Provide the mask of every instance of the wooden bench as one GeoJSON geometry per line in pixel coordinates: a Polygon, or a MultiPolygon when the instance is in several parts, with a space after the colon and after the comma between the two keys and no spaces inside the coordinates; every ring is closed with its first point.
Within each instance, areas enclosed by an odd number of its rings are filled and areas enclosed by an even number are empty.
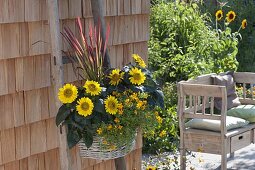
{"type": "MultiPolygon", "coordinates": [[[[227,170],[227,153],[234,157],[234,152],[255,142],[255,124],[250,124],[244,127],[227,131],[226,128],[227,96],[226,87],[222,86],[212,85],[212,80],[211,76],[217,74],[210,74],[197,77],[198,78],[186,81],[182,81],[178,83],[178,111],[180,131],[180,152],[181,156],[180,159],[181,169],[186,170],[186,150],[191,151],[208,153],[221,155],[221,170],[227,170]],[[221,122],[221,131],[217,132],[187,128],[185,126],[186,119],[197,118],[220,120],[221,122]],[[214,114],[214,98],[218,97],[222,99],[222,106],[220,114],[214,114]]],[[[248,83],[252,88],[255,83],[255,73],[241,72],[237,72],[233,75],[235,83],[243,85],[243,95],[239,99],[242,104],[255,104],[255,96],[251,89],[251,97],[248,98],[246,94],[246,88],[248,83]]]]}

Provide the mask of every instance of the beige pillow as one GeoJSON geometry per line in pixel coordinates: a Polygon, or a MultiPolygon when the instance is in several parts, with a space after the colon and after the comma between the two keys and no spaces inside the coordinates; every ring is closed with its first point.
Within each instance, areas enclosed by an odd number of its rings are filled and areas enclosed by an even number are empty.
{"type": "MultiPolygon", "coordinates": [[[[186,124],[185,122],[185,127],[193,128],[198,129],[214,131],[218,131],[217,132],[221,130],[221,121],[219,120],[201,119],[196,118],[189,120],[186,124]]],[[[242,127],[248,125],[249,123],[250,122],[243,119],[235,117],[230,116],[226,116],[226,129],[229,130],[242,127]]]]}
{"type": "MultiPolygon", "coordinates": [[[[220,75],[212,76],[214,85],[226,86],[227,94],[227,109],[230,109],[237,106],[241,105],[241,104],[238,97],[236,93],[234,80],[233,77],[233,72],[227,72],[227,73],[220,75]]],[[[215,108],[218,108],[216,109],[221,110],[222,104],[222,99],[220,98],[215,98],[215,108]]]]}

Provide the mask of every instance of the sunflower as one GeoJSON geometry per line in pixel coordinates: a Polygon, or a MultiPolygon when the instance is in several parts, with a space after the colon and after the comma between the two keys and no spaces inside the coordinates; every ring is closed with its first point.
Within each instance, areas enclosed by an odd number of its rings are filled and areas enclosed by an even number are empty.
{"type": "Polygon", "coordinates": [[[140,67],[145,68],[146,66],[146,65],[143,59],[137,54],[133,54],[132,56],[134,60],[140,67]]]}
{"type": "Polygon", "coordinates": [[[113,85],[117,85],[123,80],[124,72],[120,73],[120,70],[119,69],[116,69],[112,70],[112,71],[108,77],[110,78],[110,84],[113,85]]]}
{"type": "Polygon", "coordinates": [[[229,11],[226,16],[226,19],[228,23],[232,22],[232,20],[233,22],[236,16],[235,12],[233,11],[229,11]]]}
{"type": "Polygon", "coordinates": [[[104,103],[105,105],[106,112],[111,113],[109,114],[115,115],[117,113],[119,104],[118,103],[117,99],[113,96],[108,96],[108,97],[105,101],[104,103]]]}
{"type": "Polygon", "coordinates": [[[149,165],[149,166],[146,167],[146,170],[154,170],[158,169],[154,166],[149,165]]]}
{"type": "Polygon", "coordinates": [[[88,79],[85,83],[85,85],[83,86],[86,90],[86,93],[88,93],[92,96],[99,95],[102,89],[103,88],[99,86],[101,85],[97,82],[95,81],[88,81],[88,79]]]}
{"type": "Polygon", "coordinates": [[[215,15],[217,20],[218,20],[218,21],[222,19],[223,15],[223,11],[222,10],[218,10],[215,15]]]}
{"type": "Polygon", "coordinates": [[[129,79],[131,83],[137,85],[141,85],[143,82],[144,84],[144,82],[146,78],[144,73],[142,73],[141,69],[136,68],[132,68],[129,72],[129,74],[131,77],[129,79]]]}
{"type": "Polygon", "coordinates": [[[245,29],[247,25],[247,20],[245,18],[242,22],[242,27],[241,25],[242,29],[245,29]]]}
{"type": "Polygon", "coordinates": [[[77,110],[79,115],[86,117],[92,114],[92,113],[94,106],[93,102],[88,97],[84,97],[80,99],[79,99],[77,103],[79,103],[76,106],[76,110],[77,110]]]}
{"type": "Polygon", "coordinates": [[[71,103],[76,99],[78,94],[78,90],[77,90],[76,86],[75,86],[71,84],[66,84],[66,85],[59,89],[58,97],[61,102],[65,104],[67,103],[71,103]]]}

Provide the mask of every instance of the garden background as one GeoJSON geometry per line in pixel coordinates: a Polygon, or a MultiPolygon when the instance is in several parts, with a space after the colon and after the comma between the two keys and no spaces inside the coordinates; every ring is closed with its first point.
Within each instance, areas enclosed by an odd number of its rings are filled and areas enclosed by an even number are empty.
{"type": "MultiPolygon", "coordinates": [[[[208,0],[202,1],[190,1],[186,4],[179,1],[163,0],[151,0],[150,32],[149,51],[149,67],[154,71],[154,75],[162,86],[165,94],[166,110],[162,111],[163,122],[156,132],[153,140],[149,140],[145,139],[144,153],[161,153],[167,151],[174,152],[178,150],[178,130],[177,107],[177,96],[176,83],[181,80],[186,80],[202,74],[223,72],[228,71],[241,71],[254,72],[255,70],[255,34],[255,1],[251,0],[246,0],[240,1],[236,0],[226,1],[212,1],[208,0]],[[226,14],[231,10],[236,13],[236,17],[233,22],[225,24],[226,14]],[[216,11],[222,9],[223,13],[223,18],[216,23],[216,11]],[[244,30],[240,26],[245,18],[247,21],[247,26],[244,30]]],[[[167,164],[167,162],[161,162],[157,164],[167,164]]]]}

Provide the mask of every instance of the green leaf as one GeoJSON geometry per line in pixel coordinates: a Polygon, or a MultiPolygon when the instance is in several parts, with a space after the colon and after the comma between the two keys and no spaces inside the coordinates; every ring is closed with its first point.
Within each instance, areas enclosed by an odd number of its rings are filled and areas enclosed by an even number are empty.
{"type": "Polygon", "coordinates": [[[83,140],[87,148],[90,148],[93,142],[93,134],[91,132],[87,131],[85,131],[85,133],[83,135],[83,140]]]}
{"type": "Polygon", "coordinates": [[[67,137],[67,141],[69,149],[70,149],[78,143],[81,139],[81,137],[76,130],[72,129],[70,130],[68,130],[67,137]]]}
{"type": "Polygon", "coordinates": [[[70,114],[70,108],[65,105],[63,105],[59,108],[56,118],[56,125],[59,126],[70,114]]]}

